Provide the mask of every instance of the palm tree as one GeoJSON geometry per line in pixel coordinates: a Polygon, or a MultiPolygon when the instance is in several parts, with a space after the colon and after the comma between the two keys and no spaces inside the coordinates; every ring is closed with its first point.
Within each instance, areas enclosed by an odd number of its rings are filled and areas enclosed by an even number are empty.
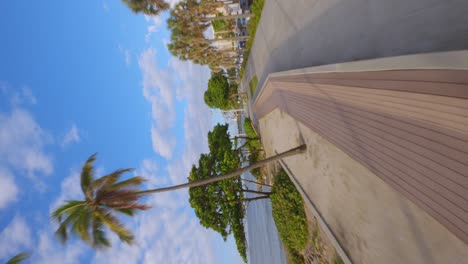
{"type": "Polygon", "coordinates": [[[26,259],[30,257],[30,253],[24,252],[23,252],[16,255],[5,263],[8,264],[18,264],[25,260],[26,259]]]}
{"type": "Polygon", "coordinates": [[[149,206],[138,203],[139,199],[144,195],[200,186],[226,179],[237,177],[244,173],[256,168],[261,167],[273,161],[304,152],[306,149],[306,145],[302,145],[294,148],[227,174],[173,186],[156,189],[144,190],[140,190],[139,186],[144,182],[143,178],[136,176],[123,181],[119,181],[121,175],[133,169],[121,169],[100,178],[94,180],[94,169],[93,164],[96,158],[96,154],[94,154],[87,160],[82,169],[81,176],[81,186],[85,200],[76,200],[68,201],[53,212],[51,216],[59,222],[59,226],[56,233],[63,243],[68,239],[69,228],[71,233],[77,236],[96,249],[112,246],[111,245],[103,229],[106,225],[112,232],[116,233],[121,240],[129,244],[133,242],[134,238],[133,234],[120,223],[114,213],[122,213],[133,217],[136,210],[144,210],[149,209],[149,206]]]}
{"type": "Polygon", "coordinates": [[[121,175],[133,169],[121,169],[100,178],[94,180],[94,169],[93,164],[96,159],[96,154],[93,154],[86,162],[82,168],[81,177],[81,188],[84,196],[84,200],[73,200],[67,201],[50,215],[60,223],[56,233],[62,242],[67,241],[69,231],[90,245],[95,248],[109,247],[111,245],[102,227],[106,226],[112,231],[117,234],[120,239],[125,242],[131,244],[134,239],[133,234],[121,224],[114,213],[119,213],[133,216],[136,210],[144,210],[149,209],[149,206],[137,203],[141,196],[139,186],[144,182],[143,178],[136,176],[123,181],[119,181],[121,175]]]}
{"type": "Polygon", "coordinates": [[[135,13],[143,13],[147,15],[158,15],[161,11],[168,10],[170,6],[170,5],[163,0],[121,0],[135,13]]]}

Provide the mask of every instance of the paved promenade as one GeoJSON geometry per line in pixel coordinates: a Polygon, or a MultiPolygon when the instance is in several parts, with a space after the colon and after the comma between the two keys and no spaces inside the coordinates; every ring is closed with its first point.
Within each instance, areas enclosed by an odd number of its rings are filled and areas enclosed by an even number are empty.
{"type": "Polygon", "coordinates": [[[261,86],[269,73],[328,64],[410,54],[468,49],[468,1],[463,0],[345,0],[266,0],[254,43],[241,85],[247,90],[249,81],[256,75],[261,86]]]}
{"type": "Polygon", "coordinates": [[[315,206],[346,253],[354,263],[465,263],[468,258],[468,78],[468,71],[450,70],[450,64],[467,64],[466,52],[461,56],[448,56],[445,60],[435,56],[428,60],[404,60],[408,68],[397,68],[401,61],[393,62],[393,67],[376,69],[378,65],[368,64],[362,72],[350,69],[341,63],[403,55],[468,50],[468,0],[287,0],[266,0],[260,23],[241,86],[243,90],[248,90],[250,80],[256,75],[260,83],[256,93],[250,96],[248,112],[257,123],[267,155],[283,151],[304,142],[308,145],[308,154],[285,159],[285,165],[304,190],[306,199],[315,206]],[[274,74],[266,81],[271,73],[336,63],[340,66],[324,67],[323,72],[274,74]],[[442,66],[430,68],[418,67],[427,64],[442,66]]]}
{"type": "MultiPolygon", "coordinates": [[[[285,159],[286,168],[304,191],[305,199],[314,204],[350,259],[357,263],[463,263],[468,255],[468,70],[414,69],[401,69],[370,71],[354,71],[352,64],[318,68],[318,72],[299,71],[274,74],[270,76],[254,104],[254,111],[259,119],[259,130],[268,156],[306,142],[309,151],[304,155],[285,159]],[[349,72],[329,71],[348,68],[349,72]]],[[[423,65],[430,61],[439,61],[438,64],[468,57],[468,51],[442,56],[410,57],[407,61],[419,61],[423,65]]],[[[380,62],[359,63],[357,67],[381,66],[380,62]]],[[[389,65],[399,61],[403,64],[406,57],[394,59],[389,65]]]]}

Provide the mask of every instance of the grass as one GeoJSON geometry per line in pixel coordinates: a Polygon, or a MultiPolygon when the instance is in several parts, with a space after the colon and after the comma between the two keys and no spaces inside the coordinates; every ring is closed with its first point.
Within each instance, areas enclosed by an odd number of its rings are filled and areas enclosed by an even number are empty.
{"type": "Polygon", "coordinates": [[[222,20],[216,20],[212,21],[213,30],[216,32],[219,31],[227,30],[228,28],[228,23],[226,21],[222,20]]]}
{"type": "Polygon", "coordinates": [[[250,18],[247,28],[248,34],[251,37],[247,40],[246,45],[246,50],[244,54],[244,59],[241,66],[240,73],[240,78],[242,79],[250,52],[251,49],[254,41],[257,28],[261,18],[261,15],[265,0],[253,0],[253,3],[251,8],[254,15],[254,16],[250,18]]]}
{"type": "MultiPolygon", "coordinates": [[[[306,215],[305,215],[303,199],[285,172],[282,170],[274,177],[274,183],[270,197],[271,199],[273,212],[272,213],[281,239],[287,250],[292,257],[292,261],[299,261],[296,255],[303,255],[299,252],[306,247],[308,240],[308,229],[306,215]]],[[[300,262],[292,262],[295,263],[302,263],[300,262]]]]}
{"type": "Polygon", "coordinates": [[[254,75],[254,76],[249,83],[250,90],[251,94],[251,97],[253,97],[257,88],[258,84],[258,79],[256,75],[254,75]]]}
{"type": "Polygon", "coordinates": [[[333,264],[344,264],[344,261],[338,256],[337,255],[333,261],[333,264]]]}
{"type": "Polygon", "coordinates": [[[319,227],[315,226],[315,229],[312,235],[312,244],[313,248],[317,251],[319,250],[319,241],[318,232],[318,228],[319,227]]]}
{"type": "Polygon", "coordinates": [[[285,253],[286,253],[287,263],[290,264],[303,264],[305,263],[304,256],[297,251],[286,248],[285,253]]]}
{"type": "MultiPolygon", "coordinates": [[[[259,152],[262,148],[259,140],[249,140],[245,147],[246,147],[246,149],[250,150],[250,153],[248,157],[250,165],[256,162],[260,159],[260,157],[259,152]]],[[[259,137],[253,128],[251,119],[247,117],[248,118],[245,118],[243,126],[244,126],[244,130],[246,135],[251,138],[254,138],[259,137]]],[[[261,168],[257,168],[252,170],[251,169],[251,173],[257,180],[261,182],[262,181],[261,168]]]]}
{"type": "MultiPolygon", "coordinates": [[[[211,21],[213,28],[213,29],[216,33],[216,31],[221,31],[228,30],[229,28],[229,22],[225,20],[213,20],[211,21]]],[[[222,16],[225,14],[221,13],[218,13],[218,16],[222,16]]]]}

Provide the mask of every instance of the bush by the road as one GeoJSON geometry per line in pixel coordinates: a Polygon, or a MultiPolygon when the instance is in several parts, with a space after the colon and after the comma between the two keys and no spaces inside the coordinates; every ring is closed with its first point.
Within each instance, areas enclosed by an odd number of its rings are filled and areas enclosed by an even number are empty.
{"type": "Polygon", "coordinates": [[[276,175],[274,179],[274,184],[272,188],[271,199],[273,212],[272,212],[280,237],[284,244],[289,250],[298,252],[306,247],[308,238],[308,229],[303,200],[299,192],[298,192],[286,173],[282,169],[281,172],[276,175]]]}

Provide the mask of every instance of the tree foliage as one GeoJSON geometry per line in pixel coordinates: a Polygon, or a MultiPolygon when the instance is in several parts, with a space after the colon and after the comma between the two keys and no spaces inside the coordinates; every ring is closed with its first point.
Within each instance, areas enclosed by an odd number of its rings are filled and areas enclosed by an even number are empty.
{"type": "MultiPolygon", "coordinates": [[[[205,227],[210,228],[219,233],[225,240],[229,234],[233,233],[240,254],[246,261],[246,241],[243,220],[245,212],[244,206],[241,201],[244,199],[241,178],[232,178],[202,186],[189,189],[189,201],[201,223],[205,227]]],[[[197,180],[216,176],[233,171],[240,167],[240,157],[234,152],[227,124],[223,125],[218,124],[214,128],[208,135],[209,154],[201,154],[198,162],[198,166],[193,165],[188,178],[190,182],[197,180]]]]}
{"type": "Polygon", "coordinates": [[[230,92],[228,79],[221,73],[214,73],[211,77],[208,82],[208,88],[204,95],[204,100],[207,105],[211,108],[218,108],[224,110],[228,110],[230,106],[229,99],[229,94],[230,92]]]}
{"type": "Polygon", "coordinates": [[[158,15],[161,11],[168,10],[170,6],[168,3],[163,0],[121,0],[135,13],[142,13],[146,15],[158,15]]]}
{"type": "MultiPolygon", "coordinates": [[[[248,160],[250,164],[256,163],[261,158],[260,156],[260,152],[262,148],[261,145],[260,140],[256,139],[257,140],[248,140],[245,147],[249,151],[248,156],[248,160]]],[[[254,138],[258,136],[253,128],[252,121],[251,119],[247,117],[244,121],[243,127],[246,134],[249,138],[254,138]]],[[[261,168],[258,168],[251,171],[252,175],[257,179],[261,179],[262,175],[261,174],[261,168]]]]}
{"type": "Polygon", "coordinates": [[[207,39],[204,34],[205,31],[211,24],[209,17],[216,13],[216,8],[223,3],[210,0],[185,0],[178,3],[171,11],[168,21],[168,27],[171,32],[171,39],[168,48],[172,55],[181,60],[190,60],[197,64],[208,65],[212,70],[219,71],[221,67],[233,67],[233,58],[225,53],[221,52],[211,45],[212,41],[207,39]]]}

